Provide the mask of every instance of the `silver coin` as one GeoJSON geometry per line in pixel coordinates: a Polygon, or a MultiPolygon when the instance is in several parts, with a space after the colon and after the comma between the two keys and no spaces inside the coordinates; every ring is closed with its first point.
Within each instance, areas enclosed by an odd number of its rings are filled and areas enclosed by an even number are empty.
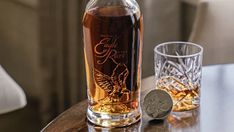
{"type": "Polygon", "coordinates": [[[146,114],[152,118],[155,119],[163,119],[167,117],[170,113],[172,109],[173,105],[173,102],[171,96],[165,91],[157,89],[155,89],[151,91],[145,96],[143,104],[143,108],[146,114]]]}

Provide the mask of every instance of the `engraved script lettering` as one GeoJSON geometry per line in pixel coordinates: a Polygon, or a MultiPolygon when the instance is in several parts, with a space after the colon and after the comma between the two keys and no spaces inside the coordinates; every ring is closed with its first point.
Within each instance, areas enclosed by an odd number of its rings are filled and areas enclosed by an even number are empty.
{"type": "Polygon", "coordinates": [[[109,58],[112,59],[117,65],[117,63],[114,59],[113,57],[116,56],[117,52],[115,48],[117,47],[117,38],[103,38],[94,48],[94,52],[95,52],[97,57],[102,59],[100,60],[98,60],[97,63],[100,64],[104,64],[109,58]]]}

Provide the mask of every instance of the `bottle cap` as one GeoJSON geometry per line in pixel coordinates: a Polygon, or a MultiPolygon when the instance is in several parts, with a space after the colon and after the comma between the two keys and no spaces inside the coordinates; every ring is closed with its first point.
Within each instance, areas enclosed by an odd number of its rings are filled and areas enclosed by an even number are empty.
{"type": "Polygon", "coordinates": [[[166,91],[157,89],[155,89],[147,93],[147,94],[144,99],[143,104],[143,108],[146,114],[152,118],[155,119],[164,119],[169,115],[171,111],[173,106],[173,102],[171,97],[166,91]]]}

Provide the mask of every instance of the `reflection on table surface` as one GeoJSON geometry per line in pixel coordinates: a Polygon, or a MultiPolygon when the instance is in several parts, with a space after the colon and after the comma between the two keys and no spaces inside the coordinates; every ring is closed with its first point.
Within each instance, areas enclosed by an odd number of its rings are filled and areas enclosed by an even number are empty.
{"type": "Polygon", "coordinates": [[[141,127],[141,123],[140,121],[132,125],[127,127],[115,128],[105,128],[94,125],[88,121],[87,123],[88,131],[89,132],[139,132],[141,127]]]}
{"type": "Polygon", "coordinates": [[[200,110],[198,109],[190,111],[183,113],[179,113],[175,114],[173,113],[166,118],[168,119],[162,120],[152,120],[148,117],[147,116],[143,116],[142,120],[132,125],[127,127],[117,128],[105,128],[98,126],[95,125],[87,121],[87,127],[82,130],[82,131],[97,132],[143,132],[141,131],[148,132],[179,132],[183,131],[188,132],[186,131],[192,132],[196,132],[200,131],[200,125],[199,121],[200,117],[200,110]]]}

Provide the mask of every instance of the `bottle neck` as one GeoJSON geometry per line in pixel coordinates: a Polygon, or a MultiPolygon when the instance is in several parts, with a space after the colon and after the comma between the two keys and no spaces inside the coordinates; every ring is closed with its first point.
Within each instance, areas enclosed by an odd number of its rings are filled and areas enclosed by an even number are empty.
{"type": "Polygon", "coordinates": [[[133,13],[137,12],[140,12],[140,9],[138,4],[136,0],[90,0],[86,7],[86,11],[91,10],[95,8],[97,8],[102,7],[102,8],[106,7],[115,6],[122,7],[126,8],[125,10],[130,10],[128,11],[133,13]],[[127,9],[128,8],[129,6],[129,9],[127,9]]]}

